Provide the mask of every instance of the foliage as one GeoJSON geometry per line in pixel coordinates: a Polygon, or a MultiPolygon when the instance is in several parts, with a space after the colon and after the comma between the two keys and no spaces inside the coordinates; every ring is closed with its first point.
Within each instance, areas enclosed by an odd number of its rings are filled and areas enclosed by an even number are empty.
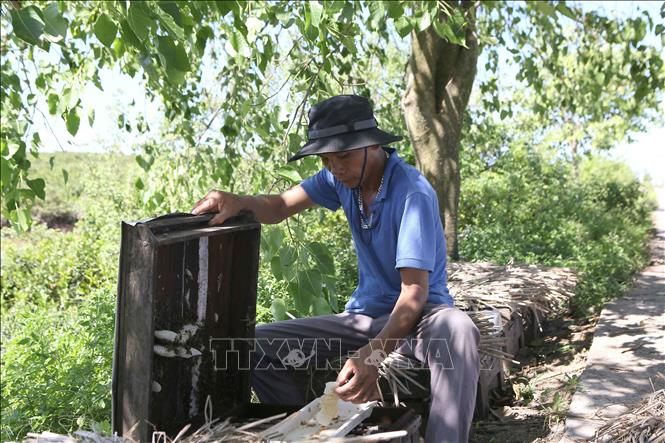
{"type": "Polygon", "coordinates": [[[497,112],[501,119],[519,118],[533,113],[539,119],[531,119],[532,126],[527,129],[542,140],[573,155],[593,148],[608,149],[629,138],[632,132],[643,131],[648,122],[662,122],[661,107],[665,85],[665,67],[662,56],[662,48],[665,41],[665,28],[661,22],[665,17],[665,3],[660,9],[660,20],[644,11],[637,17],[610,18],[593,11],[582,13],[580,8],[568,3],[527,2],[523,8],[515,4],[492,8],[478,19],[487,59],[486,68],[489,75],[479,86],[484,110],[497,112]],[[512,86],[507,92],[503,78],[518,79],[521,84],[512,86]],[[513,94],[521,88],[525,94],[513,94]]]}
{"type": "Polygon", "coordinates": [[[115,308],[114,285],[108,284],[102,287],[92,290],[80,304],[61,309],[54,305],[39,307],[23,301],[15,304],[3,315],[1,385],[2,425],[0,435],[1,441],[15,441],[23,439],[26,432],[39,431],[70,432],[78,428],[91,428],[93,422],[106,423],[107,428],[110,415],[111,371],[114,313],[115,308]]]}
{"type": "Polygon", "coordinates": [[[97,238],[77,232],[65,233],[49,230],[42,226],[38,226],[28,241],[12,242],[8,236],[4,238],[2,271],[3,275],[2,290],[3,308],[18,302],[44,307],[54,304],[64,307],[83,299],[96,289],[112,282],[116,278],[111,271],[115,264],[108,259],[112,257],[107,238],[97,238]]]}
{"type": "Polygon", "coordinates": [[[645,198],[643,186],[626,166],[598,157],[583,159],[577,173],[572,165],[547,147],[536,148],[529,145],[513,145],[510,150],[496,154],[481,172],[463,182],[463,189],[460,220],[463,258],[471,261],[484,260],[497,263],[522,262],[532,264],[570,267],[578,271],[582,277],[574,302],[581,309],[591,306],[601,306],[604,301],[618,295],[630,282],[631,276],[647,262],[646,245],[651,225],[649,215],[654,203],[645,198]]]}
{"type": "MultiPolygon", "coordinates": [[[[222,172],[233,168],[238,158],[256,146],[261,160],[282,160],[302,142],[299,130],[307,100],[352,89],[362,75],[363,63],[356,63],[355,58],[370,61],[370,55],[387,56],[379,40],[388,40],[386,21],[392,20],[402,36],[435,23],[437,32],[456,42],[464,29],[458,15],[446,9],[451,22],[439,20],[439,6],[434,2],[359,3],[351,1],[329,2],[154,2],[76,2],[58,1],[49,4],[24,2],[18,10],[13,3],[3,3],[3,27],[11,23],[12,32],[3,37],[1,98],[8,117],[2,124],[3,215],[24,230],[29,226],[29,209],[35,197],[43,198],[44,180],[30,178],[30,154],[34,155],[40,143],[40,135],[30,129],[36,112],[41,112],[38,99],[46,98],[50,114],[61,116],[72,136],[77,134],[82,112],[80,94],[88,80],[101,89],[99,72],[105,65],[116,66],[129,75],[143,77],[148,94],[161,98],[180,147],[197,148],[201,155],[195,154],[190,166],[195,176],[207,169],[206,159],[217,145],[224,149],[222,172]],[[220,92],[201,90],[203,56],[224,82],[220,92]],[[203,137],[211,127],[222,137],[203,137]],[[279,93],[288,82],[289,93],[279,93]],[[357,38],[369,35],[375,38],[357,38]]],[[[140,119],[136,122],[123,122],[128,131],[147,131],[146,123],[140,119]]],[[[149,168],[149,158],[142,158],[141,165],[149,168]]],[[[367,94],[367,89],[359,85],[358,92],[367,94]]]]}

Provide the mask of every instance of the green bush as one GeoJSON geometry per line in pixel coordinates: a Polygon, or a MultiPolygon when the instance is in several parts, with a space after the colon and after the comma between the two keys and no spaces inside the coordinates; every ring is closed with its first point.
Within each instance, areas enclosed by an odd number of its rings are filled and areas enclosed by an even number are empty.
{"type": "Polygon", "coordinates": [[[574,302],[576,307],[599,306],[606,300],[619,295],[630,281],[632,275],[646,264],[648,235],[651,225],[649,214],[655,205],[646,197],[644,187],[626,166],[600,157],[589,157],[580,162],[577,171],[573,164],[550,151],[524,147],[515,147],[501,155],[486,169],[463,181],[460,215],[460,248],[463,259],[474,261],[491,261],[497,263],[520,262],[534,264],[570,267],[579,272],[581,279],[574,302]]]}
{"type": "Polygon", "coordinates": [[[117,276],[115,272],[117,257],[113,257],[113,250],[109,250],[109,245],[106,238],[93,235],[80,227],[71,232],[62,232],[46,228],[42,225],[36,225],[30,233],[17,237],[11,233],[3,236],[2,261],[2,286],[1,290],[3,309],[19,301],[39,306],[46,306],[52,303],[62,306],[87,298],[94,290],[116,280],[117,276]]]}
{"type": "Polygon", "coordinates": [[[15,303],[3,316],[2,359],[1,371],[2,415],[1,440],[5,441],[23,439],[26,433],[35,431],[70,432],[78,428],[91,428],[93,422],[103,423],[107,430],[110,417],[111,379],[115,300],[115,289],[110,284],[90,292],[79,306],[71,306],[66,309],[60,309],[54,306],[36,307],[28,302],[15,303]]]}

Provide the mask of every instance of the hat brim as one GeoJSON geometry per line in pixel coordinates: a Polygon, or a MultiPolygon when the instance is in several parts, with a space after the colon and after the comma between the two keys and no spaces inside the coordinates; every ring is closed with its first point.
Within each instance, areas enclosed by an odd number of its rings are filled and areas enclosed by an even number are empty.
{"type": "Polygon", "coordinates": [[[371,128],[363,130],[350,132],[308,141],[295,155],[288,159],[288,163],[310,155],[340,152],[358,149],[376,145],[384,145],[402,140],[403,137],[387,133],[377,128],[371,128]]]}

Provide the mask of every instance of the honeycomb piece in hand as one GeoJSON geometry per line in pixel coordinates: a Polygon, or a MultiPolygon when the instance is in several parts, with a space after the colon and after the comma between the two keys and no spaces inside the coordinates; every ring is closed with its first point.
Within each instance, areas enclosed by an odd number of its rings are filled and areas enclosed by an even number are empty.
{"type": "Polygon", "coordinates": [[[320,410],[316,415],[316,419],[319,424],[323,426],[327,426],[339,415],[338,402],[338,396],[333,392],[336,385],[336,382],[327,382],[324,394],[321,398],[320,403],[320,410]]]}

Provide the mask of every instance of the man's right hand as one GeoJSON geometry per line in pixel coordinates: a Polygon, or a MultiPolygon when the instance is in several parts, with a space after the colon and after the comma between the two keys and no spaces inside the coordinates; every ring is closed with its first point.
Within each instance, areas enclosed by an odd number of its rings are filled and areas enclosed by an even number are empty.
{"type": "Polygon", "coordinates": [[[236,215],[242,210],[241,197],[235,194],[230,193],[217,190],[212,190],[202,199],[197,202],[192,210],[193,214],[197,215],[205,213],[218,212],[210,221],[208,225],[218,225],[223,223],[228,219],[236,215]]]}

